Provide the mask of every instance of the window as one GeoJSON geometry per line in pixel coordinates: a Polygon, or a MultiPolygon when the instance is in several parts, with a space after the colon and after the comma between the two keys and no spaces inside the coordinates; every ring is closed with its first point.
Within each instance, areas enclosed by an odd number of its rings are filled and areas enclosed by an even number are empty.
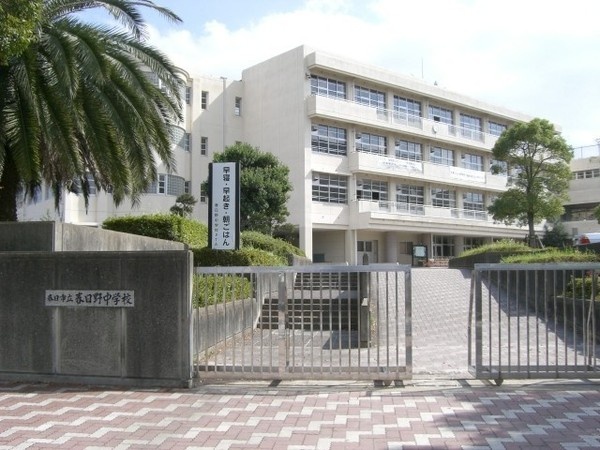
{"type": "Polygon", "coordinates": [[[185,131],[183,128],[176,126],[171,126],[170,128],[171,138],[171,142],[182,149],[184,148],[185,131]]]}
{"type": "Polygon", "coordinates": [[[191,104],[192,93],[192,89],[190,86],[186,86],[185,91],[185,100],[186,104],[191,104]]]}
{"type": "Polygon", "coordinates": [[[208,91],[202,91],[201,94],[201,109],[202,109],[206,110],[208,105],[209,98],[209,94],[208,91]]]}
{"type": "Polygon", "coordinates": [[[204,136],[202,136],[201,139],[200,147],[200,151],[201,155],[207,155],[208,149],[208,137],[204,136]]]}
{"type": "Polygon", "coordinates": [[[394,119],[410,125],[420,127],[421,125],[421,103],[417,101],[395,95],[394,94],[393,104],[394,119]]]}
{"type": "Polygon", "coordinates": [[[185,133],[184,144],[184,150],[188,152],[192,151],[191,150],[191,133],[185,133]]]}
{"type": "Polygon", "coordinates": [[[235,97],[235,101],[234,114],[237,116],[241,116],[242,104],[242,98],[240,97],[235,97]]]}
{"type": "Polygon", "coordinates": [[[361,104],[382,109],[386,109],[385,93],[377,90],[365,88],[360,86],[355,86],[355,101],[361,104]]]}
{"type": "Polygon", "coordinates": [[[158,174],[158,179],[147,187],[146,193],[157,194],[165,194],[174,196],[178,196],[184,193],[186,188],[186,181],[182,177],[174,175],[168,174],[158,174]]]}
{"type": "Polygon", "coordinates": [[[413,161],[422,161],[422,150],[421,145],[422,144],[403,140],[395,140],[395,153],[396,157],[401,159],[413,161]]]}
{"type": "Polygon", "coordinates": [[[346,98],[346,84],[340,81],[328,78],[316,76],[311,76],[311,94],[344,99],[346,98]]]}
{"type": "Polygon", "coordinates": [[[500,136],[507,128],[507,126],[502,124],[496,123],[491,121],[488,123],[489,133],[496,136],[500,136]]]}
{"type": "Polygon", "coordinates": [[[312,151],[337,155],[347,155],[347,133],[346,129],[337,127],[318,124],[312,126],[311,141],[312,151]]]}
{"type": "Polygon", "coordinates": [[[454,166],[454,151],[452,150],[442,148],[438,147],[432,147],[430,151],[430,157],[429,159],[431,163],[444,165],[449,166],[454,166]]]}
{"type": "Polygon", "coordinates": [[[356,133],[356,150],[363,152],[385,155],[387,153],[386,146],[387,148],[386,142],[387,140],[385,136],[381,136],[367,133],[356,133]]]}
{"type": "Polygon", "coordinates": [[[439,257],[445,258],[454,256],[454,248],[455,246],[454,241],[454,237],[450,236],[445,236],[433,235],[433,244],[432,255],[434,258],[439,257]]]}
{"type": "Polygon", "coordinates": [[[206,187],[203,185],[201,185],[200,194],[200,203],[207,203],[207,194],[206,187]]]}
{"type": "Polygon", "coordinates": [[[347,177],[331,174],[315,172],[313,173],[312,190],[312,200],[317,202],[334,203],[343,204],[347,203],[347,177]]]}
{"type": "Polygon", "coordinates": [[[477,219],[480,220],[487,220],[487,215],[485,211],[484,200],[484,196],[480,193],[468,192],[463,194],[463,199],[464,217],[477,219]]]}
{"type": "Polygon", "coordinates": [[[423,186],[409,185],[397,185],[396,194],[397,209],[407,211],[412,214],[423,214],[424,212],[423,206],[424,202],[424,190],[423,186]]]}
{"type": "Polygon", "coordinates": [[[506,173],[508,170],[508,165],[506,161],[502,161],[491,159],[490,162],[490,172],[495,174],[506,173]]]}
{"type": "Polygon", "coordinates": [[[432,206],[436,207],[451,208],[456,208],[456,191],[452,190],[440,188],[431,188],[431,198],[432,206]]]}
{"type": "Polygon", "coordinates": [[[596,178],[600,177],[600,169],[590,169],[586,170],[573,172],[572,177],[574,179],[583,179],[596,178]]]}
{"type": "Polygon", "coordinates": [[[449,124],[453,124],[453,114],[452,110],[446,109],[438,106],[430,105],[429,108],[429,118],[437,122],[449,124]]]}
{"type": "Polygon", "coordinates": [[[483,157],[480,155],[466,154],[462,154],[462,166],[467,169],[478,171],[483,171],[483,157]]]}
{"type": "Polygon", "coordinates": [[[189,181],[185,181],[184,186],[184,193],[189,194],[191,193],[191,182],[189,181]]]}
{"type": "Polygon", "coordinates": [[[484,238],[476,237],[464,237],[464,241],[463,250],[464,251],[480,247],[485,244],[485,240],[484,238]]]}
{"type": "Polygon", "coordinates": [[[461,113],[460,117],[461,135],[464,137],[469,139],[483,141],[482,124],[482,120],[481,118],[461,113]]]}
{"type": "Polygon", "coordinates": [[[388,201],[388,183],[383,181],[374,180],[368,179],[358,179],[357,184],[356,194],[358,200],[371,200],[388,201]]]}

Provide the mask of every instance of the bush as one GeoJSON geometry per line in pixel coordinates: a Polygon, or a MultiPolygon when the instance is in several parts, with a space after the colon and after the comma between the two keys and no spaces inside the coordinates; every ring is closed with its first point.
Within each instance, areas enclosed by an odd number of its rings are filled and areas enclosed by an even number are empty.
{"type": "Polygon", "coordinates": [[[220,303],[224,300],[235,300],[249,298],[252,294],[252,286],[250,280],[241,276],[209,275],[204,276],[194,275],[193,282],[193,295],[192,299],[194,307],[203,307],[215,304],[215,302],[220,303]]]}
{"type": "Polygon", "coordinates": [[[110,218],[104,221],[102,226],[104,229],[151,237],[185,243],[192,248],[198,248],[205,247],[208,242],[208,229],[207,225],[197,221],[172,214],[152,214],[154,215],[131,216],[110,218]]]}
{"type": "Polygon", "coordinates": [[[197,249],[192,249],[194,256],[194,266],[205,266],[209,267],[214,266],[283,266],[287,265],[287,260],[282,257],[266,251],[254,248],[242,248],[239,250],[226,251],[214,250],[208,247],[197,249]]]}
{"type": "Polygon", "coordinates": [[[535,250],[522,242],[518,242],[511,239],[505,239],[492,243],[483,245],[479,247],[467,250],[460,254],[459,257],[463,257],[477,255],[490,252],[499,253],[529,253],[535,250]]]}
{"type": "Polygon", "coordinates": [[[241,243],[243,248],[249,247],[270,252],[283,258],[287,261],[289,255],[305,256],[304,251],[281,239],[269,236],[256,231],[245,231],[241,233],[241,243]]]}
{"type": "MultiPolygon", "coordinates": [[[[592,294],[592,276],[587,276],[584,278],[580,278],[572,277],[568,284],[564,294],[567,298],[584,299],[590,299],[592,294]]],[[[596,293],[595,300],[600,300],[600,279],[596,278],[596,284],[595,291],[596,293]]]]}
{"type": "Polygon", "coordinates": [[[533,251],[526,254],[525,253],[512,255],[503,257],[501,263],[514,264],[554,263],[577,262],[597,262],[600,260],[599,255],[592,252],[587,252],[581,251],[571,248],[562,249],[550,248],[533,251]]]}

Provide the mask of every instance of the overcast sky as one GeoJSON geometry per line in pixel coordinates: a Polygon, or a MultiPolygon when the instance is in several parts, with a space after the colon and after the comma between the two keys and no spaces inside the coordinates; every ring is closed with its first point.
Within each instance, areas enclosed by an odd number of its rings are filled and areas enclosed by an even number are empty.
{"type": "Polygon", "coordinates": [[[150,27],[150,42],[169,55],[176,64],[194,75],[209,75],[240,79],[242,69],[303,44],[406,75],[411,75],[444,88],[532,116],[545,118],[559,126],[568,143],[574,147],[593,145],[600,136],[600,0],[505,0],[499,1],[477,0],[156,0],[157,4],[168,7],[183,19],[183,24],[174,25],[153,14],[144,13],[150,27]]]}

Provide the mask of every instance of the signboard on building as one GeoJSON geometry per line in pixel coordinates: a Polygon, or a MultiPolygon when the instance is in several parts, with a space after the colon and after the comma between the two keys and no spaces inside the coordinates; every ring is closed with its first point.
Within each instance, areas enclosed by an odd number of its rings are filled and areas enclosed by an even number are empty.
{"type": "Polygon", "coordinates": [[[240,177],[239,162],[226,162],[224,163],[210,163],[209,168],[210,199],[209,208],[209,244],[212,249],[219,250],[228,250],[239,249],[240,243],[239,221],[240,211],[240,177]]]}
{"type": "Polygon", "coordinates": [[[130,290],[45,290],[45,306],[59,306],[82,307],[134,307],[134,291],[130,290]]]}

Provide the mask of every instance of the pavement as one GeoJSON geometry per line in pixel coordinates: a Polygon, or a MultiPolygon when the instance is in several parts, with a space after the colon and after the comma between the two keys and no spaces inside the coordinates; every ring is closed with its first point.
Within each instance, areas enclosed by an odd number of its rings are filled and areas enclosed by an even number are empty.
{"type": "Polygon", "coordinates": [[[600,448],[600,380],[505,380],[501,386],[470,378],[465,366],[466,340],[463,329],[468,299],[460,293],[470,282],[463,272],[421,268],[413,273],[413,298],[418,299],[413,310],[414,377],[403,386],[377,387],[368,382],[312,381],[202,383],[191,389],[146,389],[0,382],[0,449],[146,449],[153,448],[176,449],[427,449],[581,449],[600,448]]]}

